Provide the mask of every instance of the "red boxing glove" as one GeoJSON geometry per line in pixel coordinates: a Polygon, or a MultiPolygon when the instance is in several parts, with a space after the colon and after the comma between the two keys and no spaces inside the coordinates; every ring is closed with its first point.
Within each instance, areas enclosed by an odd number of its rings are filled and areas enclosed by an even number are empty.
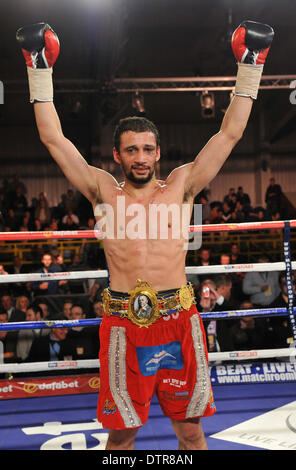
{"type": "Polygon", "coordinates": [[[27,26],[18,29],[16,36],[17,41],[21,47],[27,66],[36,69],[52,68],[59,54],[60,48],[58,36],[56,34],[48,24],[44,23],[39,23],[27,26]]]}
{"type": "Polygon", "coordinates": [[[234,32],[232,38],[232,48],[234,55],[238,62],[253,65],[264,65],[272,41],[274,36],[274,29],[268,25],[251,21],[244,21],[234,32]]]}

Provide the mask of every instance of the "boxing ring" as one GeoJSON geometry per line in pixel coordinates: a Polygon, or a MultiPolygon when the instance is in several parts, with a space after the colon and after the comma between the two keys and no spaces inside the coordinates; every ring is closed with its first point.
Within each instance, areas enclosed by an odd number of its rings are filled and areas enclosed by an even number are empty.
{"type": "MultiPolygon", "coordinates": [[[[291,261],[290,230],[296,227],[296,220],[250,223],[191,226],[190,231],[211,232],[280,229],[284,231],[283,262],[206,266],[186,266],[186,274],[209,274],[263,271],[284,271],[286,276],[288,303],[288,308],[269,308],[201,313],[203,320],[235,319],[243,317],[284,316],[288,318],[292,329],[291,343],[285,348],[209,353],[209,363],[211,379],[217,411],[211,418],[203,418],[202,422],[209,450],[296,450],[296,328],[292,272],[296,267],[296,262],[291,261]]],[[[0,363],[0,374],[5,376],[0,382],[0,450],[104,450],[109,432],[96,421],[96,408],[99,389],[99,359],[86,360],[27,363],[0,363]],[[50,377],[33,377],[36,372],[52,373],[50,377]],[[25,374],[25,377],[16,377],[15,374],[25,374]]],[[[148,422],[138,431],[135,450],[177,450],[177,444],[169,419],[163,416],[157,401],[153,398],[148,422]]],[[[0,276],[0,283],[103,278],[109,275],[105,270],[88,271],[57,273],[36,273],[0,276]]],[[[89,239],[97,238],[97,231],[78,230],[66,232],[22,232],[0,233],[0,240],[89,239]]],[[[44,321],[9,323],[0,324],[0,331],[62,327],[92,326],[101,324],[100,317],[72,321],[44,321]]]]}

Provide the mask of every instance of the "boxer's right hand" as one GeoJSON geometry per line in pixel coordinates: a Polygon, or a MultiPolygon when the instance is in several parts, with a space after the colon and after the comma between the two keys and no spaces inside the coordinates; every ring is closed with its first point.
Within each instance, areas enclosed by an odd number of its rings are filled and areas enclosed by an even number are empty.
{"type": "Polygon", "coordinates": [[[59,54],[60,48],[58,36],[48,24],[44,23],[38,23],[31,25],[22,27],[17,30],[16,39],[21,48],[26,61],[26,66],[36,69],[40,69],[49,68],[53,66],[59,54]]]}
{"type": "Polygon", "coordinates": [[[17,41],[21,48],[26,61],[31,103],[38,102],[53,102],[53,95],[52,68],[59,54],[60,47],[58,38],[56,34],[48,24],[44,23],[39,23],[19,28],[16,34],[17,41]]]}

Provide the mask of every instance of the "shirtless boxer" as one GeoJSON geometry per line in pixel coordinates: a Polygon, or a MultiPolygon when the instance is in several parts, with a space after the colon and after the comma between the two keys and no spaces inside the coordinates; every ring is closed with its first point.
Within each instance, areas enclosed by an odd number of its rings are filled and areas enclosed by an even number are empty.
{"type": "MultiPolygon", "coordinates": [[[[137,431],[147,420],[152,396],[156,393],[164,414],[171,418],[173,428],[179,441],[179,449],[207,449],[200,418],[214,414],[215,410],[208,369],[204,329],[195,305],[192,288],[186,283],[184,237],[170,238],[172,228],[169,221],[168,238],[162,239],[158,230],[157,237],[129,237],[122,233],[122,224],[116,224],[115,236],[104,238],[104,247],[110,275],[110,285],[103,295],[104,315],[100,330],[100,374],[101,384],[98,403],[98,420],[110,431],[106,449],[133,449],[137,431]],[[151,314],[142,317],[137,315],[139,298],[144,295],[150,300],[151,314]]],[[[53,102],[52,67],[59,53],[58,37],[47,24],[41,23],[22,28],[16,34],[26,60],[31,101],[34,105],[35,116],[40,138],[67,178],[92,203],[95,214],[102,203],[113,208],[115,221],[123,215],[117,212],[119,196],[123,197],[126,209],[135,204],[145,209],[145,225],[149,228],[149,208],[151,204],[177,205],[190,204],[192,209],[194,198],[216,175],[236,144],[242,136],[251,111],[253,100],[256,99],[263,67],[273,36],[273,29],[263,24],[248,21],[241,24],[235,31],[232,38],[232,48],[238,64],[238,72],[234,97],[225,115],[219,132],[213,136],[192,162],[175,169],[164,182],[157,181],[155,174],[155,165],[160,159],[159,136],[154,124],[144,118],[128,118],[120,122],[115,132],[113,157],[123,171],[124,180],[121,185],[107,172],[89,165],[70,141],[64,136],[53,102]]],[[[123,227],[131,220],[131,215],[126,212],[123,227]]]]}

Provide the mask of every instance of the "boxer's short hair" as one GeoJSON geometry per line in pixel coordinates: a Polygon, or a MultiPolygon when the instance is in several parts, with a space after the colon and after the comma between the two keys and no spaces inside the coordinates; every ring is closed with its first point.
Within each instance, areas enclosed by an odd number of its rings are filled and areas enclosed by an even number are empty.
{"type": "Polygon", "coordinates": [[[160,141],[159,132],[157,128],[153,122],[144,117],[134,116],[130,116],[132,117],[127,117],[120,120],[115,129],[113,136],[113,145],[119,154],[120,142],[120,138],[123,133],[128,131],[132,131],[137,133],[150,131],[155,135],[157,147],[160,145],[160,141]]]}

